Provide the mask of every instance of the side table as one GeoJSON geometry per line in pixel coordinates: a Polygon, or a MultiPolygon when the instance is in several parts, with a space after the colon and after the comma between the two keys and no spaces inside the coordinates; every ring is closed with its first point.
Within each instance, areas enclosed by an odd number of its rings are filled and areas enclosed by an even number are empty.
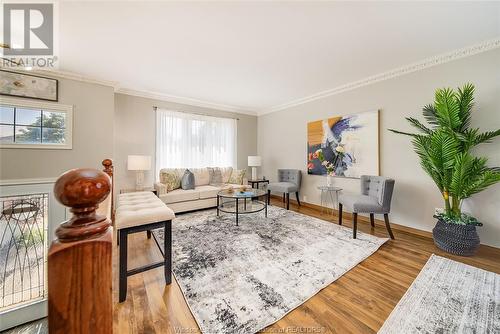
{"type": "Polygon", "coordinates": [[[322,213],[326,210],[327,213],[329,210],[329,203],[331,203],[331,209],[332,216],[334,213],[334,209],[338,209],[339,192],[342,191],[342,188],[332,186],[328,186],[324,185],[325,186],[320,186],[316,187],[321,191],[321,201],[322,213]]]}
{"type": "Polygon", "coordinates": [[[259,189],[259,185],[262,183],[265,184],[269,184],[269,180],[263,179],[257,179],[255,180],[248,180],[248,184],[253,188],[259,189]],[[254,186],[257,185],[256,187],[254,186]]]}

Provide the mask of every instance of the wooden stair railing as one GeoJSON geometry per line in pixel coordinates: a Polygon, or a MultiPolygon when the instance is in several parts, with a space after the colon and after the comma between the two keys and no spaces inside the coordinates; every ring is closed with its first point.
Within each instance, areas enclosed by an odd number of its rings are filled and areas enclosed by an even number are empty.
{"type": "MultiPolygon", "coordinates": [[[[51,244],[48,255],[48,278],[49,332],[53,334],[71,333],[92,334],[107,334],[112,332],[112,222],[110,218],[96,213],[99,204],[106,200],[112,189],[111,176],[105,173],[94,169],[73,169],[61,175],[57,180],[54,187],[54,193],[57,200],[65,206],[70,207],[73,215],[69,220],[61,224],[56,230],[56,238],[51,244]]],[[[106,161],[105,168],[112,173],[112,164],[106,161]]]]}

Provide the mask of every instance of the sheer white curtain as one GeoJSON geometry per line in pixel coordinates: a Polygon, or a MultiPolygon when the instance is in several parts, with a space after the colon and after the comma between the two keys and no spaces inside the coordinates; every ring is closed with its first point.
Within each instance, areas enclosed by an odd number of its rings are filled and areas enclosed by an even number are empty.
{"type": "Polygon", "coordinates": [[[156,176],[161,168],[196,168],[216,166],[221,167],[235,166],[236,154],[236,119],[222,118],[200,115],[164,110],[157,108],[156,113],[156,176]]]}

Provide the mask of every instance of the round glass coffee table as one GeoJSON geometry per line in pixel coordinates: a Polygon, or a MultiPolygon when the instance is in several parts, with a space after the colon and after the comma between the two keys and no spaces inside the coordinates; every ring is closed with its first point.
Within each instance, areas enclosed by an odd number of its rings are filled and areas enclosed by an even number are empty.
{"type": "Polygon", "coordinates": [[[256,189],[252,188],[242,192],[238,190],[229,191],[228,189],[224,189],[218,192],[217,197],[217,217],[222,212],[234,214],[236,218],[236,226],[238,226],[239,216],[241,214],[245,214],[256,213],[265,210],[265,217],[267,217],[268,193],[260,189],[256,189]]]}

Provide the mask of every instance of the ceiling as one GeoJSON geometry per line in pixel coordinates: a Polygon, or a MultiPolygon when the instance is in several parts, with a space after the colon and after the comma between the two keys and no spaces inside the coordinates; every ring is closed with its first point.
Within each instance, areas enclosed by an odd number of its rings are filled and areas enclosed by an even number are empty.
{"type": "Polygon", "coordinates": [[[115,81],[124,88],[188,98],[230,106],[243,110],[255,111],[264,110],[427,58],[500,36],[500,2],[242,2],[113,2],[60,2],[59,7],[60,24],[59,28],[60,70],[74,72],[97,79],[115,81]]]}

